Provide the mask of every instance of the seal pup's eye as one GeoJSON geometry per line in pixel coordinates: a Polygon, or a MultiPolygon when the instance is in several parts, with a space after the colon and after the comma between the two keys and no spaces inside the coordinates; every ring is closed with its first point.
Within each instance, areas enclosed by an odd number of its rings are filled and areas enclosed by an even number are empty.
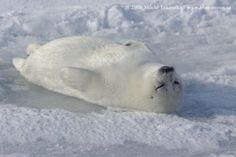
{"type": "Polygon", "coordinates": [[[131,43],[129,42],[124,45],[126,46],[131,46],[131,43]]]}
{"type": "Polygon", "coordinates": [[[155,91],[156,91],[161,88],[165,86],[164,82],[163,84],[159,85],[160,86],[155,87],[155,91]]]}
{"type": "Polygon", "coordinates": [[[181,84],[177,81],[174,81],[175,86],[176,85],[177,85],[181,84]]]}

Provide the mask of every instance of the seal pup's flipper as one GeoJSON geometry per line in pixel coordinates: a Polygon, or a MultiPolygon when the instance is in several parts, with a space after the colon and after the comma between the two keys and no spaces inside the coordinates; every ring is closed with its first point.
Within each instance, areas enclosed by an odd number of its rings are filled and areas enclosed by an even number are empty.
{"type": "Polygon", "coordinates": [[[99,88],[103,87],[103,84],[104,82],[100,74],[96,72],[85,69],[74,67],[70,67],[66,68],[62,68],[61,72],[60,76],[65,83],[67,85],[72,88],[76,89],[82,92],[89,92],[97,90],[99,88]]]}
{"type": "Polygon", "coordinates": [[[13,62],[14,67],[20,72],[22,71],[23,66],[25,62],[25,59],[21,58],[13,58],[12,62],[13,62]]]}
{"type": "Polygon", "coordinates": [[[34,53],[35,51],[41,47],[41,45],[36,43],[32,43],[28,45],[26,49],[26,53],[29,55],[34,53]]]}

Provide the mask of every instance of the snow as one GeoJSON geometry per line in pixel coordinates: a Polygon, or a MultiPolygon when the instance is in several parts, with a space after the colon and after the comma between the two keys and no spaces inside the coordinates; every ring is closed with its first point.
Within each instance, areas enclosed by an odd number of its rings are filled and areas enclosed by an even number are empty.
{"type": "MultiPolygon", "coordinates": [[[[135,112],[133,113],[124,112],[104,111],[100,113],[78,114],[59,109],[50,110],[40,109],[33,109],[4,105],[0,109],[1,133],[1,142],[4,146],[2,150],[7,152],[9,148],[5,146],[14,145],[14,150],[20,149],[23,145],[31,144],[45,148],[46,144],[48,149],[58,149],[57,146],[73,156],[73,151],[80,153],[88,152],[91,153],[102,147],[106,149],[115,149],[114,145],[125,148],[124,145],[135,147],[139,147],[143,145],[148,148],[147,146],[157,148],[156,152],[163,147],[170,151],[182,149],[189,153],[198,152],[204,152],[206,148],[208,152],[215,150],[221,150],[221,145],[228,142],[230,137],[228,136],[233,136],[230,131],[235,131],[236,126],[235,122],[235,117],[230,115],[222,117],[218,115],[214,120],[201,122],[202,121],[192,121],[185,118],[174,115],[169,115],[150,113],[135,112]],[[187,149],[191,147],[191,151],[187,149]],[[226,124],[221,121],[226,121],[226,124]],[[67,149],[73,149],[68,151],[67,149]]],[[[23,151],[27,151],[27,149],[39,151],[31,146],[26,147],[23,151]]],[[[49,153],[48,155],[53,152],[42,152],[45,153],[49,153]]]]}
{"type": "Polygon", "coordinates": [[[14,157],[43,156],[99,156],[103,157],[114,156],[156,156],[197,157],[201,156],[214,157],[236,157],[236,33],[236,2],[231,0],[170,0],[166,1],[142,0],[129,1],[121,0],[117,1],[113,0],[88,1],[82,0],[63,0],[59,1],[53,0],[40,0],[36,1],[30,0],[0,0],[0,156],[14,157]],[[25,50],[26,45],[32,42],[44,43],[56,38],[74,35],[83,35],[96,36],[116,41],[137,40],[144,42],[157,54],[162,62],[175,66],[183,79],[185,86],[185,98],[181,109],[175,114],[160,114],[140,112],[124,112],[111,109],[107,109],[73,98],[51,92],[28,82],[18,74],[11,64],[12,57],[26,57],[25,50]],[[213,6],[223,7],[219,9],[206,9],[213,6]],[[171,6],[180,7],[180,9],[170,9],[171,6]]]}

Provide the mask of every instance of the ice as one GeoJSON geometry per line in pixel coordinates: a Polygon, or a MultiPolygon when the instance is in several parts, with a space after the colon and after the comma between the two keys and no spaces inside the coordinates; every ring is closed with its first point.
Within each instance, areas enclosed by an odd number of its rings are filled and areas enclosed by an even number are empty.
{"type": "Polygon", "coordinates": [[[86,0],[63,0],[59,1],[33,0],[0,0],[0,156],[14,157],[43,156],[99,156],[103,157],[114,156],[155,156],[197,157],[201,156],[214,157],[231,157],[236,156],[236,32],[235,2],[231,0],[203,0],[197,1],[181,0],[156,1],[138,0],[132,1],[118,0],[102,0],[98,1],[86,0]],[[174,65],[183,79],[185,87],[184,101],[180,110],[174,114],[161,114],[138,112],[126,112],[108,109],[77,99],[51,92],[28,82],[13,68],[11,61],[12,57],[26,57],[25,49],[28,44],[33,42],[44,43],[53,39],[73,35],[83,35],[96,36],[120,42],[132,39],[144,42],[152,49],[163,63],[174,65]],[[230,9],[213,10],[203,9],[179,9],[169,10],[160,8],[175,5],[192,7],[201,5],[210,6],[232,7],[230,9]],[[147,8],[155,5],[157,8],[147,8]]]}

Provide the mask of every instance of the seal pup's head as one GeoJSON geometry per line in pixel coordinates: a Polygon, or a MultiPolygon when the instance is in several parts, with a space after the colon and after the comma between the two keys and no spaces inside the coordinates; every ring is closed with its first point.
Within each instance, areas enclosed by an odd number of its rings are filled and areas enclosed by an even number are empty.
{"type": "Polygon", "coordinates": [[[147,89],[146,101],[149,102],[145,105],[150,105],[149,107],[151,111],[155,112],[168,113],[174,112],[178,109],[180,104],[182,100],[183,92],[183,87],[182,82],[176,71],[174,67],[170,66],[155,64],[150,64],[152,65],[145,66],[146,74],[144,81],[146,80],[147,81],[143,83],[147,85],[146,91],[147,89]]]}

